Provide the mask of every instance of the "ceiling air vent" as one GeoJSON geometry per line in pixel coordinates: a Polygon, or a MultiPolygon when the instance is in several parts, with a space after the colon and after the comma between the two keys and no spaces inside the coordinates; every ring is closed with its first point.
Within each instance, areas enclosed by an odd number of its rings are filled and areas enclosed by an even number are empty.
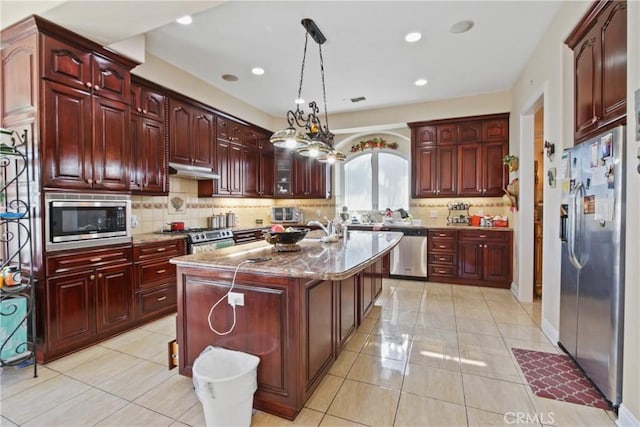
{"type": "Polygon", "coordinates": [[[355,103],[364,101],[367,99],[363,96],[359,96],[361,97],[355,97],[350,99],[352,103],[355,103]]]}

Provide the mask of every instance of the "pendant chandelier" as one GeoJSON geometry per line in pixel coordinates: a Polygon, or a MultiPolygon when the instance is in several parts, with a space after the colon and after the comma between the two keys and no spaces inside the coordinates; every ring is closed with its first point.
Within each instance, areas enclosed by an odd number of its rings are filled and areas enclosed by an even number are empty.
{"type": "Polygon", "coordinates": [[[324,73],[324,66],[322,52],[322,44],[327,40],[313,20],[305,18],[301,22],[306,31],[303,57],[302,61],[298,93],[296,100],[296,109],[287,111],[287,117],[288,127],[273,134],[269,141],[276,147],[294,149],[302,156],[315,158],[321,162],[333,163],[337,161],[344,161],[346,156],[333,148],[334,134],[329,130],[324,73]],[[306,115],[300,105],[304,103],[301,97],[309,34],[315,40],[319,47],[320,68],[321,74],[325,125],[323,125],[318,115],[320,111],[317,104],[314,100],[308,104],[311,111],[306,115]]]}

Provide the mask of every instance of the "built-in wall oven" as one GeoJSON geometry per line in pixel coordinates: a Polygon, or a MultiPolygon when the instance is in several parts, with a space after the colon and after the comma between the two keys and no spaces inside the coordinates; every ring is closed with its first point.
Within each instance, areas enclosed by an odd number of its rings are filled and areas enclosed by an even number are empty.
{"type": "Polygon", "coordinates": [[[45,247],[47,251],[131,242],[131,202],[128,196],[124,196],[77,194],[65,194],[53,193],[45,195],[45,247]]]}

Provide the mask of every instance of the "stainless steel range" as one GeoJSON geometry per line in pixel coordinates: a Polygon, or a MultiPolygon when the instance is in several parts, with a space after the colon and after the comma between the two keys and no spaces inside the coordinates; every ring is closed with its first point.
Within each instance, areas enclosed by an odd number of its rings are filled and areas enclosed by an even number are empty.
{"type": "Polygon", "coordinates": [[[190,254],[196,254],[215,251],[215,250],[235,245],[233,237],[233,232],[229,229],[218,229],[192,228],[179,231],[174,231],[164,230],[159,233],[183,234],[183,235],[187,236],[187,252],[190,254]]]}

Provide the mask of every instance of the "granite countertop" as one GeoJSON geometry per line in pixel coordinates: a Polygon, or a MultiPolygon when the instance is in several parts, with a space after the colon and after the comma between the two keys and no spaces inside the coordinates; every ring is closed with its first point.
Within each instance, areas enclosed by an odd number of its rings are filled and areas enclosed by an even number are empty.
{"type": "Polygon", "coordinates": [[[172,240],[175,239],[185,239],[187,236],[183,234],[167,233],[145,233],[141,234],[133,235],[132,242],[134,245],[138,245],[148,243],[152,243],[172,240]]]}
{"type": "Polygon", "coordinates": [[[188,255],[173,258],[169,261],[181,267],[192,267],[223,270],[235,270],[239,263],[251,258],[270,257],[267,261],[243,264],[241,268],[242,272],[249,273],[326,280],[341,280],[349,277],[372,264],[381,256],[388,252],[399,243],[404,234],[397,232],[375,231],[350,231],[347,242],[340,241],[331,243],[322,243],[316,239],[307,239],[298,243],[302,250],[295,252],[277,252],[272,245],[262,241],[231,247],[208,253],[188,255]]]}
{"type": "Polygon", "coordinates": [[[393,224],[348,224],[348,228],[352,229],[367,230],[390,230],[406,228],[415,229],[438,230],[480,230],[484,231],[488,230],[495,231],[512,231],[513,229],[509,227],[486,227],[463,225],[455,225],[451,226],[443,225],[415,225],[407,223],[395,223],[393,224]]]}

